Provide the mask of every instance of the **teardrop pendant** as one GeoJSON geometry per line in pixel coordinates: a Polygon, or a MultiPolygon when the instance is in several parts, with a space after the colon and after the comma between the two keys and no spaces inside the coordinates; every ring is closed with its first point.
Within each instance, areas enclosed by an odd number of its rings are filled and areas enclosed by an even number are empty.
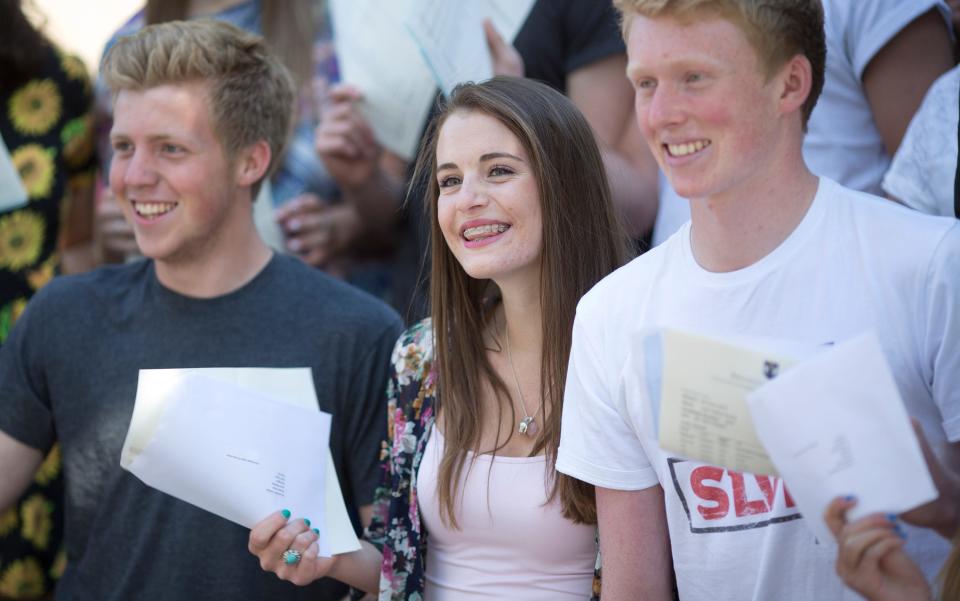
{"type": "Polygon", "coordinates": [[[531,436],[535,436],[537,431],[537,425],[532,416],[527,416],[522,419],[519,423],[518,428],[518,432],[521,434],[531,436]]]}

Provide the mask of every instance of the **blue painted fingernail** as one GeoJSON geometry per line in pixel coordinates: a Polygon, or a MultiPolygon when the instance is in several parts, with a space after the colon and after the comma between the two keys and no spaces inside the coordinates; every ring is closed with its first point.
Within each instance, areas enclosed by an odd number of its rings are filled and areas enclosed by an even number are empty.
{"type": "Polygon", "coordinates": [[[896,524],[898,520],[898,516],[894,513],[890,513],[886,515],[887,520],[892,523],[896,524]]]}
{"type": "Polygon", "coordinates": [[[843,500],[847,502],[851,502],[856,500],[856,497],[853,495],[847,495],[843,497],[843,500]]]}
{"type": "Polygon", "coordinates": [[[319,530],[317,528],[313,528],[312,530],[315,534],[319,535],[319,530]]]}
{"type": "Polygon", "coordinates": [[[304,523],[309,527],[311,525],[311,521],[309,519],[305,518],[304,519],[304,523]]]}
{"type": "Polygon", "coordinates": [[[289,519],[291,515],[291,512],[287,509],[283,509],[281,512],[281,513],[285,519],[289,519]]]}

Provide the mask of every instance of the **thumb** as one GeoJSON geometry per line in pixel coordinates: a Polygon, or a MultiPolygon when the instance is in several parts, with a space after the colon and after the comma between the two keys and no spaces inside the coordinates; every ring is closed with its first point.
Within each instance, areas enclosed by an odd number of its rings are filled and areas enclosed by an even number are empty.
{"type": "Polygon", "coordinates": [[[488,48],[493,59],[495,60],[499,57],[502,57],[506,48],[506,43],[489,18],[483,19],[483,27],[488,48]]]}
{"type": "Polygon", "coordinates": [[[483,26],[486,40],[491,57],[494,74],[520,77],[524,77],[524,67],[523,60],[518,51],[511,45],[507,43],[496,29],[490,19],[484,19],[483,26]]]}

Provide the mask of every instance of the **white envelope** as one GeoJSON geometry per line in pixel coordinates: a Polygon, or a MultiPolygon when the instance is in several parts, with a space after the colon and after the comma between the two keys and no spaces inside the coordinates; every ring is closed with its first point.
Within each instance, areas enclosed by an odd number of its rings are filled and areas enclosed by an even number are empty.
{"type": "Polygon", "coordinates": [[[356,86],[364,95],[359,107],[382,145],[404,159],[410,160],[415,157],[420,136],[436,92],[433,79],[404,23],[410,12],[411,0],[331,0],[329,7],[333,25],[336,53],[342,81],[356,86]]]}
{"type": "Polygon", "coordinates": [[[809,525],[820,540],[831,541],[832,536],[823,519],[823,512],[830,501],[837,496],[853,495],[859,500],[848,516],[853,520],[874,512],[899,513],[935,499],[937,493],[891,372],[875,334],[869,333],[847,341],[802,362],[750,394],[748,402],[756,431],[809,525]]]}
{"type": "Polygon", "coordinates": [[[414,0],[406,25],[444,95],[449,96],[455,85],[468,81],[481,82],[494,76],[492,61],[483,30],[483,20],[489,18],[499,33],[508,44],[512,42],[521,28],[534,4],[534,0],[471,0],[467,3],[460,0],[414,0]]]}
{"type": "Polygon", "coordinates": [[[328,449],[330,416],[319,411],[309,369],[231,368],[141,370],[135,408],[121,458],[121,465],[149,485],[249,528],[273,511],[285,507],[300,517],[311,517],[320,531],[320,555],[346,553],[360,548],[348,516],[328,449]]]}

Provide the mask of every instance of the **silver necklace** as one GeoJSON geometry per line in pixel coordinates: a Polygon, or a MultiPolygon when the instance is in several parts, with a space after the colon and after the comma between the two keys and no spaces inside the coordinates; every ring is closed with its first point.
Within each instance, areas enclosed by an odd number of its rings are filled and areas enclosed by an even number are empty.
{"type": "Polygon", "coordinates": [[[507,326],[504,323],[504,329],[509,361],[514,379],[517,393],[524,417],[518,422],[518,431],[521,435],[534,436],[537,434],[538,426],[535,420],[536,415],[539,413],[541,406],[538,406],[533,415],[529,414],[526,409],[526,404],[522,393],[512,355],[509,333],[507,326]]]}

